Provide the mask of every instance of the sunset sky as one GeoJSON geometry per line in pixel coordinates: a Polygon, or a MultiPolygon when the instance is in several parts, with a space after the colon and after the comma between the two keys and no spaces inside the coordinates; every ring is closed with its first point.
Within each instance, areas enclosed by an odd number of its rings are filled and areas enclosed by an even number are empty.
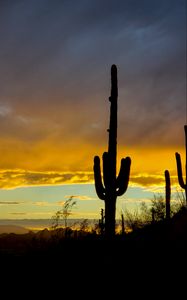
{"type": "Polygon", "coordinates": [[[100,155],[107,150],[108,137],[107,132],[109,122],[110,68],[112,64],[116,64],[118,68],[118,160],[129,155],[132,160],[129,188],[126,194],[118,199],[117,213],[122,209],[136,207],[142,200],[149,201],[153,197],[153,193],[164,192],[164,172],[167,168],[171,173],[173,192],[177,188],[175,152],[181,152],[183,167],[185,163],[184,149],[184,126],[186,122],[186,17],[185,0],[50,0],[1,0],[0,8],[0,147],[0,218],[50,218],[66,199],[72,195],[76,196],[77,204],[73,217],[98,218],[104,203],[97,198],[93,183],[93,156],[100,155]]]}

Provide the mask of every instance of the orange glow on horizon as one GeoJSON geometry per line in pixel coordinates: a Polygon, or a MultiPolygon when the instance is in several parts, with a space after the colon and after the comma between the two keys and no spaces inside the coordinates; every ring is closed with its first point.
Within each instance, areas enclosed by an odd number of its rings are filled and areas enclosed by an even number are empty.
{"type": "MultiPolygon", "coordinates": [[[[28,145],[20,151],[20,147],[14,148],[14,151],[6,151],[4,155],[0,152],[2,159],[1,163],[0,176],[1,177],[0,184],[0,188],[14,188],[19,186],[46,185],[68,184],[85,183],[93,183],[93,159],[96,154],[102,157],[103,149],[99,149],[90,145],[77,144],[76,148],[76,152],[68,150],[68,147],[57,147],[49,143],[45,143],[42,145],[34,147],[28,151],[28,145]]],[[[169,170],[170,174],[174,179],[177,175],[175,156],[176,149],[173,148],[152,148],[148,149],[142,148],[129,148],[125,147],[123,152],[121,147],[118,153],[118,170],[120,165],[120,159],[123,157],[130,156],[132,160],[131,169],[130,184],[137,184],[138,182],[142,185],[149,185],[149,183],[153,184],[155,177],[155,184],[156,184],[164,180],[164,170],[169,170]]],[[[177,150],[181,155],[183,166],[184,169],[185,159],[185,155],[184,150],[178,148],[177,150]]]]}

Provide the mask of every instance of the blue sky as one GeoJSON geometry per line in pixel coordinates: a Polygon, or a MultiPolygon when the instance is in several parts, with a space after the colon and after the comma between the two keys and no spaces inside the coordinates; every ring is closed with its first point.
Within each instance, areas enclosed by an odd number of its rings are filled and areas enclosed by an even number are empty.
{"type": "MultiPolygon", "coordinates": [[[[98,219],[100,216],[100,212],[101,208],[104,208],[104,202],[97,197],[94,185],[92,184],[67,184],[69,185],[55,186],[50,186],[26,187],[7,190],[0,190],[0,198],[4,201],[0,201],[1,213],[1,218],[8,219],[28,219],[32,218],[37,219],[42,219],[51,218],[57,210],[62,209],[63,203],[72,195],[76,201],[76,206],[72,211],[72,218],[83,218],[98,219]]],[[[130,186],[125,194],[117,199],[117,217],[119,217],[122,211],[128,210],[131,211],[137,210],[142,201],[146,202],[149,205],[155,193],[164,193],[164,188],[158,188],[156,185],[153,189],[142,187],[136,187],[130,186]]]]}

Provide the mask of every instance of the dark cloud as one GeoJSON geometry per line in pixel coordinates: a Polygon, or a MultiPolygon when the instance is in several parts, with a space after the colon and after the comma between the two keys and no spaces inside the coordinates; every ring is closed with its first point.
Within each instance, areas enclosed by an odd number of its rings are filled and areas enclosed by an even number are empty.
{"type": "MultiPolygon", "coordinates": [[[[144,187],[159,186],[165,186],[165,177],[160,175],[142,174],[139,174],[135,175],[131,175],[130,179],[130,183],[132,184],[139,185],[144,187]]],[[[177,176],[171,176],[172,184],[176,185],[177,183],[178,185],[178,180],[177,176]]]]}
{"type": "MultiPolygon", "coordinates": [[[[93,174],[89,172],[71,172],[73,173],[67,172],[33,172],[17,170],[18,171],[1,171],[0,178],[0,188],[4,188],[6,189],[18,187],[23,186],[46,185],[64,184],[71,183],[87,183],[93,181],[93,174]]],[[[21,202],[12,202],[2,201],[0,204],[18,204],[21,202]]]]}
{"type": "Polygon", "coordinates": [[[7,201],[0,201],[0,205],[16,205],[21,203],[21,202],[7,201]]]}
{"type": "Polygon", "coordinates": [[[27,213],[23,212],[9,212],[9,214],[14,215],[27,215],[27,213]]]}
{"type": "Polygon", "coordinates": [[[90,143],[103,143],[103,138],[106,134],[108,123],[110,80],[110,66],[114,63],[118,64],[119,82],[119,136],[124,138],[124,143],[131,145],[142,143],[147,145],[159,143],[163,145],[182,144],[183,131],[182,127],[185,121],[185,108],[186,70],[185,59],[186,51],[185,0],[144,0],[92,1],[88,0],[74,1],[52,1],[37,0],[29,1],[0,1],[0,38],[1,42],[0,55],[0,102],[12,109],[11,114],[2,117],[0,108],[0,121],[3,134],[23,139],[36,140],[43,139],[57,131],[57,139],[62,138],[66,142],[75,132],[81,139],[90,143]]]}
{"type": "MultiPolygon", "coordinates": [[[[76,184],[79,183],[90,183],[94,180],[92,172],[33,172],[17,170],[18,171],[1,171],[0,188],[7,189],[26,186],[53,185],[59,184],[60,185],[72,183],[76,184]]],[[[130,184],[137,186],[149,187],[154,186],[165,186],[165,179],[164,175],[156,174],[147,174],[149,173],[141,174],[137,173],[133,173],[130,177],[130,184]]],[[[20,204],[22,202],[16,201],[1,201],[0,205],[20,204]]],[[[178,185],[178,179],[176,175],[172,175],[171,178],[172,184],[178,185]]],[[[34,203],[38,205],[42,205],[41,201],[34,203]]],[[[42,204],[45,205],[46,201],[42,204]]]]}

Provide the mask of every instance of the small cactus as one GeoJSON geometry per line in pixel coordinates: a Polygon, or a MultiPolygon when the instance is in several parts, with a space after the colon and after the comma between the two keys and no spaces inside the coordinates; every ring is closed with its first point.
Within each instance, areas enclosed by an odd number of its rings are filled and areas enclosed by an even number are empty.
{"type": "Polygon", "coordinates": [[[99,221],[99,227],[100,233],[103,237],[104,231],[104,226],[105,228],[104,220],[105,218],[104,213],[104,209],[101,209],[101,219],[99,221]]]}
{"type": "Polygon", "coordinates": [[[117,196],[123,195],[127,189],[129,180],[131,160],[129,157],[123,158],[121,161],[121,165],[118,177],[116,177],[117,146],[117,100],[118,96],[117,75],[117,67],[114,65],[112,65],[111,70],[111,94],[109,100],[111,104],[110,109],[110,123],[108,131],[109,133],[108,152],[104,152],[102,157],[103,161],[103,183],[102,178],[100,164],[100,158],[97,156],[95,156],[94,161],[94,171],[95,187],[97,194],[100,199],[105,201],[105,236],[111,237],[115,235],[115,222],[116,202],[117,196]]]}
{"type": "Polygon", "coordinates": [[[166,197],[165,195],[166,199],[166,220],[169,220],[170,218],[170,207],[171,191],[170,176],[170,175],[168,170],[165,170],[165,193],[166,197]]]}
{"type": "Polygon", "coordinates": [[[151,212],[152,219],[151,223],[154,224],[155,222],[155,209],[153,208],[152,207],[151,212]]]}
{"type": "Polygon", "coordinates": [[[124,216],[122,212],[121,215],[121,234],[124,235],[125,233],[125,225],[124,216]]]}
{"type": "Polygon", "coordinates": [[[176,156],[177,167],[178,177],[178,181],[181,187],[181,188],[185,190],[186,202],[186,206],[187,204],[187,125],[184,126],[185,136],[186,153],[186,163],[185,170],[186,184],[184,181],[182,171],[182,166],[180,154],[176,152],[175,154],[176,156]]]}

